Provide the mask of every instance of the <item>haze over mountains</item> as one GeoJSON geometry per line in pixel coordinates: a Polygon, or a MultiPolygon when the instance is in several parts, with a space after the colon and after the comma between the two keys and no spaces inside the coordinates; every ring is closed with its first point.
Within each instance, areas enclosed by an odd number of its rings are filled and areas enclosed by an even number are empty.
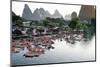
{"type": "MultiPolygon", "coordinates": [[[[53,14],[50,14],[48,10],[46,10],[43,8],[37,8],[33,11],[35,12],[31,11],[31,10],[27,4],[25,4],[24,7],[23,11],[22,9],[23,13],[22,11],[22,16],[21,17],[26,20],[39,20],[37,21],[45,19],[46,17],[55,18],[63,18],[65,20],[70,20],[74,17],[78,17],[81,21],[85,21],[83,20],[88,21],[92,18],[95,18],[95,13],[96,15],[95,10],[97,10],[93,7],[95,6],[90,6],[82,5],[80,11],[79,12],[79,16],[77,13],[76,11],[75,13],[74,9],[72,13],[67,15],[66,13],[65,17],[62,16],[57,9],[55,10],[53,14]]],[[[13,11],[13,15],[17,15],[14,13],[13,11]]],[[[67,11],[66,12],[67,14],[67,11]]]]}
{"type": "Polygon", "coordinates": [[[42,20],[46,18],[46,17],[57,18],[62,18],[63,17],[59,12],[58,10],[55,10],[54,14],[50,14],[49,11],[45,10],[42,8],[36,8],[32,14],[32,12],[27,4],[25,4],[22,15],[22,19],[23,18],[27,20],[42,20]]]}
{"type": "Polygon", "coordinates": [[[28,5],[26,3],[23,10],[22,18],[23,18],[27,20],[32,20],[33,18],[32,12],[31,11],[28,5]]]}

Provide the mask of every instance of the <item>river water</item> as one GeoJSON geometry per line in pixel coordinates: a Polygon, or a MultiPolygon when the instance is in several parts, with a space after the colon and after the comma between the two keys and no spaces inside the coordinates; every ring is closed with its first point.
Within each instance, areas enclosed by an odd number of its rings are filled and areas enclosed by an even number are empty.
{"type": "Polygon", "coordinates": [[[21,65],[36,64],[41,64],[54,63],[67,62],[71,62],[86,61],[94,61],[95,59],[95,37],[92,37],[94,38],[90,41],[86,42],[80,41],[82,42],[78,42],[74,44],[66,43],[66,41],[62,40],[64,41],[57,40],[53,41],[56,43],[52,45],[56,48],[55,49],[49,50],[46,51],[45,54],[40,55],[39,57],[27,58],[22,55],[26,52],[26,50],[22,51],[19,53],[11,53],[11,63],[14,65],[21,65]]]}

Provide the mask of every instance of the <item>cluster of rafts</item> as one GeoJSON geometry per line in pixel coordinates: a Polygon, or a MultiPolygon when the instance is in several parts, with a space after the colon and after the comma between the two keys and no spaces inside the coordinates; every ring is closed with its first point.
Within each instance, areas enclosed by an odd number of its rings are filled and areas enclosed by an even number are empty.
{"type": "Polygon", "coordinates": [[[46,51],[52,49],[53,49],[55,48],[51,45],[55,43],[51,40],[51,38],[46,36],[42,36],[40,37],[35,37],[31,39],[26,39],[28,38],[24,39],[14,40],[12,42],[12,47],[11,51],[14,53],[18,53],[22,50],[25,50],[26,48],[26,51],[24,55],[22,56],[29,57],[37,57],[41,55],[41,54],[45,54],[46,51]],[[20,51],[20,49],[21,49],[21,50],[20,51]]]}
{"type": "Polygon", "coordinates": [[[24,55],[22,56],[29,57],[38,57],[42,54],[45,54],[46,51],[52,49],[56,48],[54,46],[55,40],[60,40],[60,41],[64,40],[68,43],[75,44],[76,41],[81,41],[85,38],[83,38],[83,34],[81,33],[77,34],[71,33],[73,34],[69,33],[65,34],[67,33],[61,33],[59,34],[54,35],[50,35],[38,36],[40,37],[33,36],[33,38],[27,38],[15,40],[12,40],[12,47],[11,51],[14,53],[18,53],[22,50],[24,50],[22,51],[26,50],[24,55]],[[17,50],[20,49],[21,49],[21,50],[17,50]]]}

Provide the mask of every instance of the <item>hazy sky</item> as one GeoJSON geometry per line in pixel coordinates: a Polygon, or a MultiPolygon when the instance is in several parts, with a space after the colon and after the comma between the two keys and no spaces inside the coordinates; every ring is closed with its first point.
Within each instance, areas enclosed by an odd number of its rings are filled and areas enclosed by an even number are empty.
{"type": "Polygon", "coordinates": [[[60,12],[60,14],[64,15],[63,16],[64,18],[66,14],[70,14],[74,11],[78,13],[76,14],[79,14],[80,8],[82,6],[78,5],[69,5],[55,4],[48,4],[44,3],[46,4],[42,3],[36,3],[22,2],[17,2],[13,1],[12,4],[12,11],[16,13],[15,14],[22,16],[22,14],[24,7],[25,3],[26,5],[27,3],[30,8],[32,12],[33,13],[36,8],[45,8],[43,9],[48,10],[52,15],[56,9],[60,12]]]}

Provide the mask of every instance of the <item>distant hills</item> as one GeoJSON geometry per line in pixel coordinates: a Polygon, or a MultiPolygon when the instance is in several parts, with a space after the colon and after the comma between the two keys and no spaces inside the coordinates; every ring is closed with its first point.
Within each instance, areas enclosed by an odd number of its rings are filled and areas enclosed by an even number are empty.
{"type": "MultiPolygon", "coordinates": [[[[54,11],[54,14],[50,14],[48,10],[46,10],[43,8],[37,8],[33,11],[35,12],[32,12],[29,6],[27,5],[29,4],[25,4],[24,7],[22,14],[22,17],[20,17],[26,20],[39,20],[37,21],[45,19],[46,17],[55,18],[62,18],[66,20],[71,20],[73,17],[79,17],[79,19],[83,21],[84,20],[85,20],[89,21],[87,20],[93,17],[95,17],[95,12],[96,8],[95,10],[94,6],[89,6],[85,5],[81,6],[81,8],[79,12],[79,15],[77,16],[77,13],[76,12],[72,12],[71,16],[70,14],[64,16],[66,17],[63,17],[57,9],[54,11]]],[[[13,11],[13,15],[17,15],[14,13],[13,11]]],[[[66,11],[66,13],[67,13],[67,12],[66,11]]]]}
{"type": "Polygon", "coordinates": [[[22,18],[28,20],[42,20],[46,18],[46,17],[57,18],[62,18],[62,16],[59,12],[58,10],[55,10],[54,14],[52,15],[48,12],[50,11],[47,11],[42,8],[36,8],[32,14],[32,12],[27,4],[25,4],[22,15],[22,18]]]}
{"type": "Polygon", "coordinates": [[[22,15],[22,19],[23,18],[27,20],[33,20],[33,17],[32,12],[27,4],[25,4],[22,15]]]}
{"type": "MultiPolygon", "coordinates": [[[[50,14],[48,10],[46,10],[43,8],[37,8],[33,11],[35,12],[32,12],[29,6],[27,5],[29,4],[25,4],[24,7],[21,18],[25,19],[26,20],[33,20],[33,21],[37,20],[37,21],[45,19],[46,17],[55,18],[62,18],[66,20],[71,20],[71,15],[69,14],[64,16],[66,17],[63,17],[57,9],[54,11],[54,14],[50,14]]],[[[13,14],[13,15],[17,15],[13,12],[12,10],[13,14]]]]}

